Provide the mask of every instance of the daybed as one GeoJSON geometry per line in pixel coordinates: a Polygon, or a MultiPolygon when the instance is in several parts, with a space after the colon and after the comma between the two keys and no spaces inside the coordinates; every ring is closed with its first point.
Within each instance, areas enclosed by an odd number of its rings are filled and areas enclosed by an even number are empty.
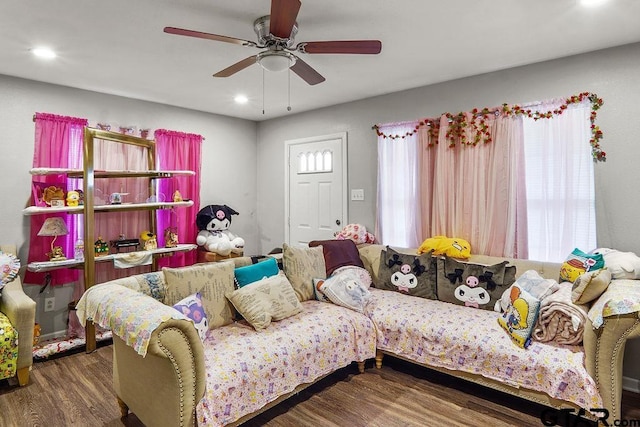
{"type": "MultiPolygon", "coordinates": [[[[620,418],[622,361],[626,339],[640,335],[640,323],[637,311],[624,315],[602,309],[609,299],[618,297],[606,293],[593,304],[588,323],[584,328],[584,346],[534,342],[526,349],[518,347],[498,324],[499,313],[438,301],[435,293],[418,297],[391,290],[371,289],[363,314],[334,304],[313,300],[313,287],[301,296],[294,276],[319,277],[330,274],[335,267],[358,263],[367,269],[377,287],[390,278],[381,278],[381,245],[361,245],[353,258],[330,267],[306,259],[287,264],[287,249],[285,245],[283,267],[303,306],[302,312],[274,323],[259,332],[243,321],[217,322],[202,343],[194,325],[169,305],[175,303],[172,287],[178,284],[191,293],[199,289],[188,276],[201,265],[135,276],[90,287],[77,306],[80,320],[90,319],[114,332],[114,386],[124,416],[131,410],[147,425],[212,425],[241,423],[322,377],[355,361],[362,371],[364,361],[374,357],[379,367],[385,353],[548,406],[591,409],[607,408],[611,420],[620,418]],[[594,307],[599,314],[595,331],[592,326],[594,307]]],[[[557,279],[561,264],[508,259],[511,278],[532,269],[544,277],[557,279]]],[[[226,294],[222,290],[233,277],[233,262],[205,264],[219,270],[211,277],[217,277],[211,300],[226,294]]],[[[507,265],[503,258],[472,256],[470,263],[507,265]]],[[[220,308],[220,319],[231,314],[228,302],[220,308]]],[[[418,264],[413,266],[432,276],[433,271],[418,264]]],[[[249,262],[248,257],[234,258],[236,265],[249,262]]],[[[496,272],[492,279],[501,280],[496,272]]]]}

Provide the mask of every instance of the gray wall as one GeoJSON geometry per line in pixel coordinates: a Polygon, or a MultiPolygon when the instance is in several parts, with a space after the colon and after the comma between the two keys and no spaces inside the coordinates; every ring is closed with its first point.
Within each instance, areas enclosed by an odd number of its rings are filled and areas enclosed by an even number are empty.
{"type": "MultiPolygon", "coordinates": [[[[640,198],[636,193],[640,187],[640,175],[637,170],[640,153],[637,130],[640,96],[640,43],[443,83],[262,122],[258,126],[258,208],[261,248],[265,250],[282,243],[284,236],[284,141],[344,131],[348,132],[349,188],[364,188],[366,201],[349,202],[349,222],[361,222],[373,231],[375,223],[376,165],[376,135],[371,128],[374,124],[431,117],[447,112],[467,111],[475,107],[493,107],[506,103],[523,103],[572,95],[585,91],[594,92],[604,99],[604,105],[598,114],[598,122],[604,133],[601,144],[609,160],[596,165],[596,197],[598,246],[640,253],[640,223],[637,219],[640,208],[640,198]]],[[[626,364],[625,375],[640,379],[640,365],[626,364]]],[[[640,342],[632,342],[626,353],[640,354],[640,342]]]]}
{"type": "MultiPolygon", "coordinates": [[[[0,208],[0,228],[3,242],[17,244],[22,262],[26,262],[29,236],[29,220],[21,214],[23,209],[28,204],[31,193],[31,177],[28,170],[32,167],[34,140],[34,124],[31,118],[36,111],[87,118],[91,126],[101,122],[112,124],[112,129],[120,125],[154,129],[161,128],[200,134],[206,137],[202,148],[201,205],[225,203],[241,213],[234,218],[231,230],[246,240],[246,254],[258,253],[259,243],[256,210],[256,122],[249,121],[87,91],[52,85],[0,75],[0,127],[2,131],[0,163],[0,194],[4,195],[0,208]]],[[[64,333],[66,326],[66,307],[73,290],[65,287],[55,289],[56,307],[54,312],[42,312],[43,302],[36,286],[25,286],[26,290],[38,303],[38,319],[43,329],[43,335],[64,333]]]]}

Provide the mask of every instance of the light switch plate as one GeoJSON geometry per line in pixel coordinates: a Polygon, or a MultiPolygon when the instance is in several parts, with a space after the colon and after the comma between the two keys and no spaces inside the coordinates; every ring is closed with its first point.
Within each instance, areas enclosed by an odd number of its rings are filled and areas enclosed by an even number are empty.
{"type": "Polygon", "coordinates": [[[364,189],[352,189],[351,192],[351,200],[354,201],[364,201],[364,189]]]}

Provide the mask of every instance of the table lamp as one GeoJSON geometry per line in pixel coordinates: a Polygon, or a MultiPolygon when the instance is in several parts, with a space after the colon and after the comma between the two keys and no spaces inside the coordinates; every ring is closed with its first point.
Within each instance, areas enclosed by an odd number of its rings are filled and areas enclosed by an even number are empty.
{"type": "Polygon", "coordinates": [[[47,254],[49,257],[49,261],[60,261],[66,259],[61,246],[53,246],[58,235],[68,235],[68,230],[63,219],[59,217],[51,217],[46,219],[37,235],[40,236],[52,236],[54,237],[51,243],[51,252],[47,254]]]}

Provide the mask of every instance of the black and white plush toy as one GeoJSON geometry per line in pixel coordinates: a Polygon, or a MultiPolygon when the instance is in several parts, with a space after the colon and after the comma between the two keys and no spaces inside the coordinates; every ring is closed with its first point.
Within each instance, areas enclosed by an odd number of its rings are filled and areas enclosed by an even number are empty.
{"type": "Polygon", "coordinates": [[[227,256],[231,253],[242,254],[245,241],[240,237],[236,236],[227,229],[231,226],[232,215],[238,215],[238,212],[226,205],[208,205],[200,210],[196,217],[196,225],[200,231],[197,236],[196,243],[201,246],[206,250],[223,256],[227,256]]]}

